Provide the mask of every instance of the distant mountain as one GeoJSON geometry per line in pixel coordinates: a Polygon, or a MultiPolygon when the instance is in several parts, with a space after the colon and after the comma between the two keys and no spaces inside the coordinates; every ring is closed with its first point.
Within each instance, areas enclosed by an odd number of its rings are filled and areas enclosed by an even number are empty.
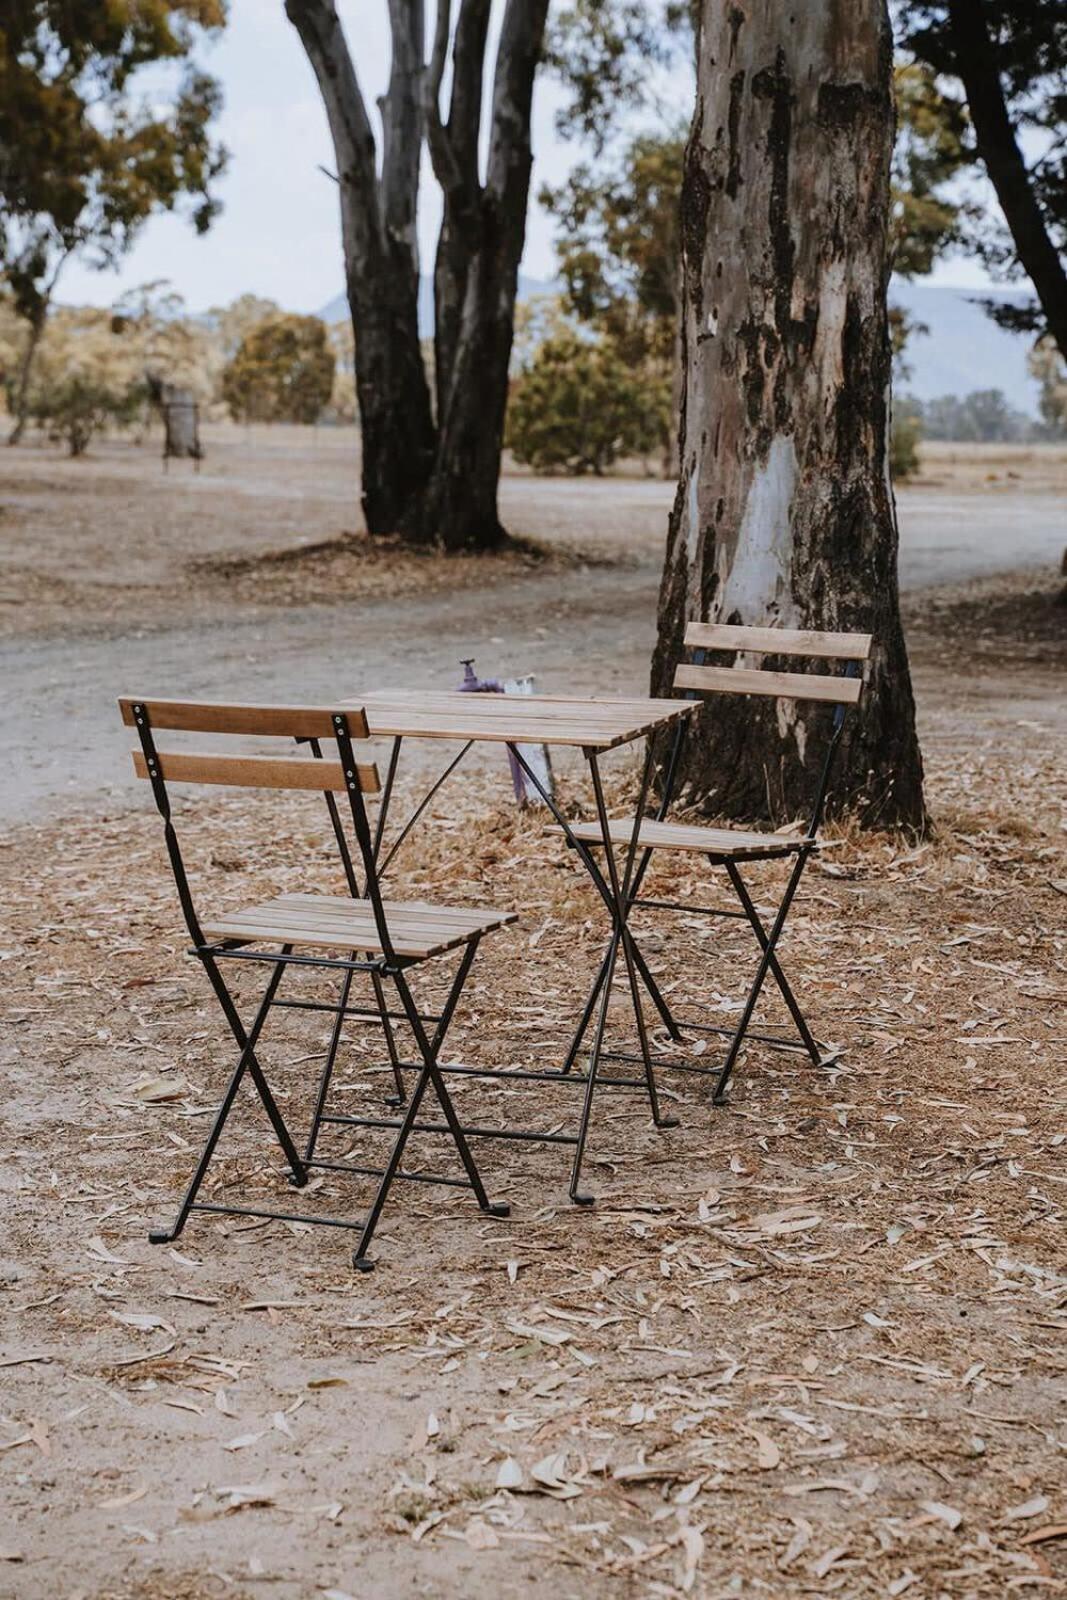
{"type": "MultiPolygon", "coordinates": [[[[420,279],[418,312],[420,337],[432,337],[434,324],[433,287],[432,278],[425,275],[420,279]]],[[[559,292],[559,284],[526,277],[520,274],[518,288],[518,299],[523,301],[539,294],[559,292]]],[[[340,293],[316,314],[329,324],[347,317],[349,310],[346,294],[340,293]]]]}
{"type": "Polygon", "coordinates": [[[911,373],[897,385],[900,390],[925,401],[948,394],[963,396],[975,390],[1000,389],[1014,408],[1034,417],[1037,413],[1038,386],[1028,373],[1027,356],[1033,342],[1032,336],[1010,333],[993,322],[978,302],[982,299],[1021,303],[1033,298],[1023,291],[991,290],[962,290],[894,279],[890,291],[890,302],[906,312],[915,323],[924,324],[929,331],[909,338],[904,359],[911,373]]]}
{"type": "MultiPolygon", "coordinates": [[[[907,312],[915,323],[924,325],[928,332],[915,334],[909,341],[905,358],[911,373],[898,387],[924,401],[948,394],[963,396],[975,390],[999,388],[1013,407],[1031,416],[1037,415],[1037,385],[1028,373],[1027,356],[1033,339],[1003,330],[987,316],[978,301],[983,298],[1020,302],[1030,298],[1025,292],[1004,290],[972,291],[894,279],[890,291],[891,302],[907,312]]],[[[433,295],[431,278],[423,276],[420,284],[419,305],[420,334],[428,338],[433,332],[433,295]]],[[[558,283],[519,276],[519,300],[525,300],[537,294],[558,292],[558,283]]],[[[348,315],[347,298],[341,293],[317,314],[329,323],[348,315]]]]}

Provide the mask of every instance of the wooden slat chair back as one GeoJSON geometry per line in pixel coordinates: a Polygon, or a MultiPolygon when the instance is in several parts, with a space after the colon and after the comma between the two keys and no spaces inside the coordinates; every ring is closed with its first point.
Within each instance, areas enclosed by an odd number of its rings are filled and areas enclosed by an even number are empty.
{"type": "Polygon", "coordinates": [[[702,653],[699,663],[681,663],[675,673],[675,686],[682,689],[832,702],[841,705],[854,705],[859,701],[863,680],[854,674],[821,674],[771,670],[747,665],[719,666],[707,665],[703,658],[708,653],[809,658],[861,663],[868,659],[872,642],[871,635],[698,623],[686,626],[685,645],[702,653]]]}
{"type": "Polygon", "coordinates": [[[194,943],[203,944],[203,931],[193,905],[188,879],[173,827],[168,784],[183,784],[314,792],[348,796],[353,827],[363,862],[365,890],[384,952],[391,960],[393,950],[382,906],[365,797],[381,791],[377,764],[357,761],[354,745],[368,740],[367,718],[361,707],[341,711],[323,707],[227,703],[124,697],[118,701],[123,721],[137,732],[141,748],[132,752],[135,776],[151,783],[157,806],[167,826],[167,842],[179,895],[194,943]],[[237,744],[236,752],[224,745],[210,750],[159,750],[156,732],[204,733],[237,744]],[[242,741],[249,738],[285,740],[290,748],[295,740],[309,741],[316,756],[249,754],[242,741]],[[334,746],[328,757],[318,754],[326,741],[334,746]]]}
{"type": "Polygon", "coordinates": [[[858,704],[863,690],[862,664],[869,659],[873,636],[867,634],[691,622],[687,626],[683,643],[694,652],[696,660],[679,664],[674,678],[675,688],[702,695],[726,694],[829,703],[836,707],[808,831],[813,838],[820,825],[830,777],[848,709],[858,704]],[[767,658],[844,663],[844,670],[832,673],[771,669],[761,664],[767,658]],[[707,664],[708,655],[734,656],[732,665],[707,664]],[[752,656],[760,658],[760,665],[749,664],[752,656]]]}
{"type": "Polygon", "coordinates": [[[241,1055],[173,1227],[149,1234],[154,1243],[176,1239],[192,1211],[233,1212],[361,1229],[353,1265],[370,1268],[366,1253],[394,1178],[471,1187],[482,1211],[505,1216],[508,1207],[491,1206],[437,1064],[441,1046],[482,935],[515,919],[511,913],[383,900],[365,797],[381,791],[377,766],[355,753],[369,735],[363,709],[200,702],[124,696],[119,702],[123,721],[137,733],[139,748],[132,753],[136,776],[150,783],[160,813],[177,890],[196,955],[206,969],[241,1055]],[[172,816],[171,784],[213,785],[323,793],[329,808],[349,890],[348,898],[303,894],[284,894],[265,904],[202,920],[195,906],[172,816]],[[381,1180],[369,1214],[360,1225],[343,1219],[202,1202],[196,1199],[244,1074],[252,1079],[298,1188],[305,1186],[313,1166],[377,1176],[381,1180]],[[284,973],[295,965],[342,972],[341,994],[336,1007],[315,1002],[317,1009],[336,1012],[304,1154],[299,1155],[255,1053],[258,1039],[272,1006],[302,1003],[274,999],[284,973]],[[326,1099],[346,1017],[376,1015],[386,1032],[403,1116],[394,1121],[326,1116],[326,1099]],[[466,1173],[465,1180],[399,1172],[402,1156],[427,1086],[432,1084],[466,1173]],[[316,1143],[322,1122],[398,1130],[388,1163],[383,1170],[315,1160],[316,1143]],[[431,1038],[404,977],[407,968],[456,948],[463,953],[431,1038]],[[271,976],[254,1019],[247,1030],[218,968],[223,959],[271,964],[271,976]],[[383,986],[387,979],[395,986],[422,1062],[416,1086],[406,1101],[383,986]],[[236,742],[251,737],[305,743],[313,754],[250,754],[236,742]],[[212,735],[212,749],[159,749],[155,735],[170,732],[212,735]],[[376,1013],[348,1007],[349,990],[355,974],[364,972],[373,983],[376,1013]],[[362,890],[341,822],[342,810],[349,815],[362,867],[362,890]],[[326,954],[293,953],[305,945],[326,954]]]}

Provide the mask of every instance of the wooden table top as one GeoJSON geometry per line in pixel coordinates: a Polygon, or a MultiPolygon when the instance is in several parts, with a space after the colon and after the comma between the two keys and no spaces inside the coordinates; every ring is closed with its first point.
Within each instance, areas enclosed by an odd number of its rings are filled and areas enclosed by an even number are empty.
{"type": "Polygon", "coordinates": [[[697,710],[700,702],[671,699],[572,697],[465,692],[378,690],[343,701],[343,709],[364,708],[370,737],[395,737],[551,745],[606,750],[635,741],[697,710]]]}

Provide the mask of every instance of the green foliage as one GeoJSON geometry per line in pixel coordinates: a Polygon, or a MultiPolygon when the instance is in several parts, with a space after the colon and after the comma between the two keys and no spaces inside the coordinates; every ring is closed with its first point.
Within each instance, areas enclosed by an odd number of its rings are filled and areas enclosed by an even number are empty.
{"type": "Polygon", "coordinates": [[[968,122],[964,107],[941,91],[935,73],[919,63],[901,63],[895,69],[894,80],[898,119],[898,134],[894,152],[892,178],[892,230],[891,251],[894,270],[907,277],[929,274],[939,256],[960,240],[962,223],[973,212],[945,191],[972,156],[967,144],[968,122]]]}
{"type": "Polygon", "coordinates": [[[223,372],[222,393],[234,419],[247,421],[314,423],[330,400],[334,381],[335,357],[325,325],[316,317],[281,315],[257,324],[242,340],[232,360],[223,372]]]}
{"type": "Polygon", "coordinates": [[[915,405],[905,399],[900,403],[894,403],[890,437],[890,470],[894,482],[903,482],[917,473],[920,465],[919,446],[922,436],[922,426],[921,417],[915,405]]]}
{"type": "Polygon", "coordinates": [[[1044,338],[1037,343],[1029,358],[1030,372],[1040,385],[1039,407],[1047,436],[1054,439],[1067,438],[1067,364],[1052,338],[1044,338]]]}
{"type": "Polygon", "coordinates": [[[566,288],[565,305],[576,317],[611,338],[622,355],[634,362],[653,358],[670,364],[674,360],[681,301],[680,188],[685,139],[681,129],[660,135],[645,134],[628,141],[617,160],[596,170],[585,164],[579,165],[560,189],[542,191],[541,201],[558,219],[561,230],[558,247],[560,273],[566,288]]]}
{"type": "Polygon", "coordinates": [[[573,0],[552,12],[546,36],[545,63],[563,83],[569,97],[555,119],[562,136],[584,139],[599,157],[622,117],[648,106],[655,99],[655,69],[670,66],[684,51],[691,58],[694,7],[684,0],[573,0]]]}
{"type": "Polygon", "coordinates": [[[672,419],[670,379],[629,364],[608,339],[593,343],[569,331],[543,341],[528,369],[517,378],[509,405],[506,442],[518,461],[544,473],[602,474],[622,457],[644,457],[667,450],[672,419]]]}
{"type": "Polygon", "coordinates": [[[83,251],[95,266],[113,266],[152,211],[175,209],[188,198],[198,232],[207,229],[217,209],[210,188],[224,166],[225,153],[210,140],[209,126],[220,104],[217,84],[191,63],[197,38],[225,23],[224,0],[20,0],[4,5],[0,41],[0,263],[20,313],[31,322],[42,319],[59,268],[72,252],[83,251]],[[152,99],[133,99],[133,81],[143,68],[153,68],[152,99]],[[167,67],[178,75],[169,90],[160,74],[167,67]]]}

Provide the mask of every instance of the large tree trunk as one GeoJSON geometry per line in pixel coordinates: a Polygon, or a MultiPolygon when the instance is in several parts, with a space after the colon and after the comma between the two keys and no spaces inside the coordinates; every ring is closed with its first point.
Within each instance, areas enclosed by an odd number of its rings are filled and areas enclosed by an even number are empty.
{"type": "Polygon", "coordinates": [[[962,80],[978,148],[1015,243],[1019,261],[1029,277],[1060,352],[1067,361],[1067,271],[1049,232],[1008,112],[997,59],[997,45],[990,32],[988,9],[983,0],[948,0],[954,68],[962,80]]]}
{"type": "Polygon", "coordinates": [[[439,0],[434,46],[426,83],[425,107],[431,158],[443,193],[444,211],[435,272],[435,356],[437,395],[437,451],[422,510],[426,533],[447,548],[489,548],[504,538],[497,503],[519,264],[523,250],[532,159],[530,125],[533,85],[543,39],[548,0],[509,0],[503,17],[493,89],[488,158],[484,185],[479,178],[479,138],[489,0],[461,0],[452,52],[453,73],[447,124],[441,120],[439,98],[449,40],[450,4],[439,0]]]}
{"type": "MultiPolygon", "coordinates": [[[[861,712],[850,719],[836,771],[830,806],[856,808],[867,825],[923,825],[922,769],[898,602],[896,517],[888,470],[890,355],[886,310],[889,171],[894,132],[891,35],[885,0],[825,0],[817,5],[783,6],[768,0],[702,0],[697,109],[687,150],[682,202],[685,368],[678,492],[670,523],[652,680],[655,693],[669,692],[687,619],[871,632],[876,640],[861,712]]],[[[724,696],[704,716],[689,745],[682,778],[689,800],[733,819],[781,822],[809,809],[817,777],[825,707],[724,696]]]]}
{"type": "Polygon", "coordinates": [[[317,79],[328,118],[336,156],[347,288],[355,338],[356,386],[362,433],[363,510],[369,532],[380,534],[402,531],[419,538],[424,530],[418,507],[433,464],[435,443],[430,397],[420,350],[417,312],[419,275],[416,223],[422,128],[420,92],[424,35],[423,0],[389,0],[393,53],[389,90],[380,102],[383,126],[382,171],[378,176],[376,142],[333,0],[285,0],[286,13],[297,31],[317,79]]]}

